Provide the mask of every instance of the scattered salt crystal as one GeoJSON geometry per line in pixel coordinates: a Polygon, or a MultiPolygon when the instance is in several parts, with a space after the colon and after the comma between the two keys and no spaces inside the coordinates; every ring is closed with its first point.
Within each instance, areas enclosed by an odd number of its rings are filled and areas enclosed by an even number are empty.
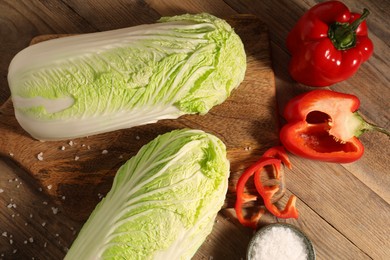
{"type": "Polygon", "coordinates": [[[40,161],[44,160],[43,159],[43,152],[41,152],[37,155],[37,159],[40,161]]]}
{"type": "Polygon", "coordinates": [[[47,201],[43,201],[42,204],[47,205],[48,205],[48,202],[47,201]]]}
{"type": "Polygon", "coordinates": [[[140,137],[138,135],[134,138],[136,138],[136,140],[140,140],[140,137]]]}
{"type": "Polygon", "coordinates": [[[280,226],[275,226],[268,229],[254,239],[252,251],[251,249],[250,254],[250,259],[264,259],[281,260],[285,259],[306,260],[308,252],[305,244],[303,238],[298,235],[293,231],[291,229],[280,226]]]}
{"type": "Polygon", "coordinates": [[[6,231],[5,230],[2,234],[2,236],[7,237],[7,235],[8,235],[6,231]]]}
{"type": "Polygon", "coordinates": [[[7,208],[16,208],[17,207],[15,203],[9,203],[7,206],[7,208]]]}
{"type": "Polygon", "coordinates": [[[43,246],[45,249],[47,246],[47,242],[45,242],[43,246]]]}
{"type": "Polygon", "coordinates": [[[75,156],[74,160],[77,161],[78,161],[80,157],[79,156],[75,156]]]}
{"type": "Polygon", "coordinates": [[[10,245],[14,244],[13,243],[13,240],[11,238],[9,241],[10,245]]]}
{"type": "Polygon", "coordinates": [[[14,255],[17,251],[17,249],[14,249],[13,252],[14,255]]]}
{"type": "Polygon", "coordinates": [[[63,151],[66,149],[65,145],[64,147],[63,145],[60,149],[63,151]]]}
{"type": "Polygon", "coordinates": [[[14,154],[10,152],[9,154],[12,158],[14,155],[14,154]]]}
{"type": "Polygon", "coordinates": [[[28,241],[26,240],[22,243],[27,244],[28,241]]]}
{"type": "Polygon", "coordinates": [[[102,154],[107,154],[108,152],[108,150],[104,150],[103,149],[102,154]]]}
{"type": "Polygon", "coordinates": [[[3,193],[4,191],[4,190],[0,188],[0,193],[3,193]]]}
{"type": "Polygon", "coordinates": [[[53,213],[55,216],[58,212],[58,208],[54,207],[51,207],[53,213]]]}
{"type": "Polygon", "coordinates": [[[89,150],[92,148],[88,145],[87,148],[89,150]]]}
{"type": "Polygon", "coordinates": [[[69,141],[68,145],[69,143],[69,146],[73,146],[74,142],[73,144],[73,141],[69,141]]]}
{"type": "Polygon", "coordinates": [[[33,214],[30,213],[29,217],[32,218],[33,218],[33,214]]]}
{"type": "Polygon", "coordinates": [[[29,240],[30,243],[33,243],[34,241],[33,237],[30,237],[29,240]]]}
{"type": "Polygon", "coordinates": [[[42,222],[42,224],[41,224],[43,227],[46,226],[46,222],[42,222]]]}
{"type": "Polygon", "coordinates": [[[47,189],[50,190],[52,189],[52,185],[47,185],[47,189]]]}
{"type": "Polygon", "coordinates": [[[64,200],[66,199],[66,196],[62,196],[61,199],[64,200]]]}

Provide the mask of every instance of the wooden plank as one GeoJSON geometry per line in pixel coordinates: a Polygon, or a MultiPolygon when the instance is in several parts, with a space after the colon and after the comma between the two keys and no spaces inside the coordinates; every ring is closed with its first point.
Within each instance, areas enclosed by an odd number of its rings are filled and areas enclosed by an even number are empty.
{"type": "MultiPolygon", "coordinates": [[[[385,237],[389,238],[390,230],[389,222],[390,210],[389,204],[369,188],[366,184],[362,182],[341,165],[337,164],[316,162],[307,159],[304,164],[300,164],[291,171],[286,170],[286,186],[301,200],[333,227],[366,254],[376,259],[385,259],[390,253],[390,239],[384,239],[385,237]],[[382,250],[377,250],[377,248],[382,248],[382,250]]],[[[299,159],[295,156],[290,156],[293,164],[298,164],[299,159]]]]}
{"type": "Polygon", "coordinates": [[[0,187],[1,191],[0,196],[0,259],[30,259],[34,257],[36,259],[61,259],[66,252],[81,226],[79,222],[71,220],[56,203],[44,194],[41,190],[41,188],[30,175],[16,167],[11,160],[0,161],[0,187]]]}
{"type": "Polygon", "coordinates": [[[222,0],[206,1],[208,0],[183,1],[178,1],[170,0],[166,1],[152,0],[146,0],[145,2],[162,16],[166,16],[175,15],[183,13],[198,13],[205,12],[221,17],[228,17],[237,14],[233,9],[222,0]]]}

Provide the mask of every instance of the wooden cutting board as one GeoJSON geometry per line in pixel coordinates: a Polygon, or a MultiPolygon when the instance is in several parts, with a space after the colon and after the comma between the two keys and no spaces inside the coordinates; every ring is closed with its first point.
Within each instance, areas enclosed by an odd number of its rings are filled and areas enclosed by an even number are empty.
{"type": "MultiPolygon", "coordinates": [[[[53,199],[73,221],[84,222],[99,201],[111,188],[112,180],[117,170],[123,163],[136,154],[140,147],[152,140],[158,135],[179,128],[187,128],[200,129],[216,135],[226,144],[231,167],[231,176],[229,182],[229,188],[224,208],[230,208],[234,206],[235,196],[235,184],[242,171],[257,159],[267,148],[278,145],[278,138],[277,107],[275,95],[275,82],[270,57],[269,39],[266,26],[256,17],[247,15],[240,15],[227,19],[243,41],[247,55],[247,70],[245,78],[242,83],[223,104],[215,107],[206,115],[187,115],[175,120],[162,120],[156,123],[98,135],[64,141],[52,141],[42,142],[33,139],[21,128],[15,118],[11,100],[7,101],[0,109],[0,153],[11,159],[34,179],[45,193],[53,199]]],[[[65,35],[44,35],[33,39],[31,44],[65,35]]],[[[283,188],[276,198],[280,198],[284,192],[284,178],[282,174],[281,182],[283,188]]],[[[216,234],[221,232],[218,227],[212,232],[216,234]]]]}

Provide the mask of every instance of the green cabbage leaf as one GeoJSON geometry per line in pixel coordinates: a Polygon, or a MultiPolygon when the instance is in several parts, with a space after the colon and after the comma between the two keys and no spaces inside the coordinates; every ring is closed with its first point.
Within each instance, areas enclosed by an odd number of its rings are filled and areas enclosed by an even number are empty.
{"type": "Polygon", "coordinates": [[[96,207],[83,227],[66,255],[65,260],[74,259],[165,259],[191,259],[206,238],[210,234],[217,214],[224,202],[228,186],[229,164],[226,155],[226,148],[222,141],[213,135],[198,130],[180,129],[159,136],[141,148],[139,152],[122,166],[115,175],[112,187],[106,196],[96,207]]]}
{"type": "Polygon", "coordinates": [[[246,69],[246,57],[242,41],[227,22],[209,14],[204,13],[163,17],[155,23],[108,31],[58,38],[39,43],[28,47],[17,54],[9,66],[8,80],[17,120],[22,127],[37,140],[59,140],[87,136],[155,122],[161,119],[173,119],[185,114],[205,114],[214,106],[222,103],[243,80],[246,69]]]}

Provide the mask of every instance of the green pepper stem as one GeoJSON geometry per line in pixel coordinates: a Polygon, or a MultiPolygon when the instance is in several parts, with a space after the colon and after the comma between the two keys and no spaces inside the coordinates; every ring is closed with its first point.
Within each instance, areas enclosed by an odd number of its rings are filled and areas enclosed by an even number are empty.
{"type": "Polygon", "coordinates": [[[374,125],[371,125],[371,130],[372,130],[383,133],[384,134],[386,134],[390,139],[390,131],[389,131],[386,129],[385,128],[374,125]]]}
{"type": "Polygon", "coordinates": [[[361,16],[353,22],[351,24],[347,23],[341,23],[337,22],[332,24],[329,26],[328,35],[335,47],[339,50],[345,50],[354,47],[356,44],[356,31],[359,26],[367,17],[370,13],[369,9],[364,8],[361,16]]]}
{"type": "Polygon", "coordinates": [[[368,9],[364,8],[363,11],[362,15],[347,27],[347,29],[348,27],[350,32],[355,32],[359,26],[367,17],[370,13],[370,11],[368,9]]]}
{"type": "Polygon", "coordinates": [[[355,112],[356,114],[360,119],[362,123],[360,130],[360,133],[357,133],[357,136],[364,133],[364,132],[371,131],[376,131],[385,134],[390,138],[390,131],[382,127],[372,124],[368,123],[358,112],[355,112]]]}

